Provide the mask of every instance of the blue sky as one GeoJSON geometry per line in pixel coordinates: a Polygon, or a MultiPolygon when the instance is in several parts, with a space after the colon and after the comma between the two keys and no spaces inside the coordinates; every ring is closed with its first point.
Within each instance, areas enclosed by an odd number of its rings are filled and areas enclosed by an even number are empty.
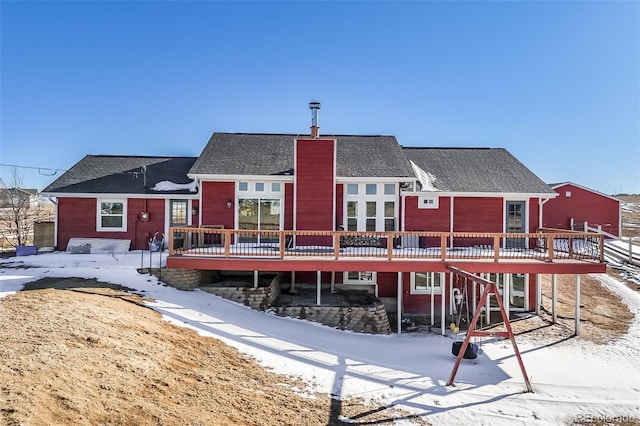
{"type": "MultiPolygon", "coordinates": [[[[405,146],[485,146],[506,148],[547,183],[569,181],[607,193],[640,193],[640,2],[550,2],[153,2],[64,2],[0,1],[0,120],[0,163],[52,169],[68,169],[87,154],[198,156],[213,131],[307,133],[310,125],[309,101],[321,101],[321,134],[392,134],[405,146]]],[[[58,176],[45,176],[52,171],[20,168],[24,186],[43,188],[58,176]]],[[[2,179],[10,183],[13,167],[0,167],[2,179]]]]}

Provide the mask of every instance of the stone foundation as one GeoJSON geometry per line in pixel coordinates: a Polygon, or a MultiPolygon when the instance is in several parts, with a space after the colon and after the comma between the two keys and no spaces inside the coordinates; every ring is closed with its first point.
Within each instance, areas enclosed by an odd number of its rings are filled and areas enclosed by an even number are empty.
{"type": "Polygon", "coordinates": [[[316,322],[343,330],[375,334],[389,334],[391,331],[389,322],[385,308],[382,302],[372,306],[366,307],[357,306],[349,307],[315,306],[302,306],[272,307],[268,310],[280,316],[298,318],[316,322]]]}
{"type": "Polygon", "coordinates": [[[250,307],[254,309],[263,311],[268,309],[280,294],[280,277],[278,274],[271,282],[268,287],[217,287],[213,286],[209,287],[205,286],[200,288],[201,290],[250,307]]]}
{"type": "MultiPolygon", "coordinates": [[[[189,269],[173,268],[168,269],[162,269],[160,277],[161,281],[169,285],[182,290],[192,290],[204,283],[211,281],[214,271],[189,269]]],[[[159,276],[155,272],[154,275],[159,276]]]]}
{"type": "Polygon", "coordinates": [[[247,306],[257,310],[272,312],[279,316],[303,319],[316,322],[343,330],[375,334],[389,334],[391,330],[384,304],[377,302],[369,306],[321,306],[311,305],[289,306],[271,306],[280,294],[280,275],[276,275],[269,286],[256,288],[243,286],[228,287],[208,286],[202,286],[211,282],[214,271],[172,268],[162,270],[161,280],[167,284],[182,290],[191,290],[198,288],[204,291],[247,306]]]}

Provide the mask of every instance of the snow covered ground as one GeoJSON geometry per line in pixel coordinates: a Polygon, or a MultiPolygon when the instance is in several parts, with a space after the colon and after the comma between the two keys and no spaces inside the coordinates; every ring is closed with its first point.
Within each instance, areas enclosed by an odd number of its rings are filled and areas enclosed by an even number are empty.
{"type": "MultiPolygon", "coordinates": [[[[279,373],[302,376],[312,390],[330,393],[341,398],[358,397],[384,405],[393,405],[421,415],[432,424],[489,424],[493,425],[568,424],[578,421],[640,421],[640,295],[614,279],[602,275],[605,285],[621,296],[636,316],[628,334],[608,345],[597,346],[575,339],[543,347],[519,337],[518,343],[534,392],[526,393],[521,373],[510,343],[503,340],[481,342],[483,353],[474,361],[464,360],[457,374],[454,388],[446,386],[455,361],[451,353],[452,338],[429,334],[411,334],[380,336],[351,333],[299,320],[279,317],[256,311],[201,291],[182,291],[160,284],[156,278],[138,273],[136,268],[149,265],[148,252],[133,251],[116,257],[106,254],[77,255],[59,252],[0,260],[0,297],[20,290],[25,283],[46,277],[85,277],[124,285],[156,300],[149,304],[171,322],[198,330],[201,334],[217,338],[256,358],[261,364],[279,373]]],[[[154,253],[153,264],[157,265],[159,253],[154,253]]]]}

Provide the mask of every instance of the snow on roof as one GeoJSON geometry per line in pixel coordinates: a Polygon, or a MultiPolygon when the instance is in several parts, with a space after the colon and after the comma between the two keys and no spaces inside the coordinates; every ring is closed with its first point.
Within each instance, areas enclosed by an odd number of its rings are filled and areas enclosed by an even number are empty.
{"type": "Polygon", "coordinates": [[[428,191],[433,192],[440,191],[435,187],[434,183],[436,179],[435,176],[430,173],[425,171],[414,163],[414,162],[410,160],[411,166],[417,178],[422,186],[421,191],[428,191]]]}
{"type": "Polygon", "coordinates": [[[189,183],[183,184],[178,184],[167,180],[156,183],[152,190],[157,191],[171,191],[188,190],[191,192],[197,192],[198,188],[197,184],[195,180],[189,183]]]}

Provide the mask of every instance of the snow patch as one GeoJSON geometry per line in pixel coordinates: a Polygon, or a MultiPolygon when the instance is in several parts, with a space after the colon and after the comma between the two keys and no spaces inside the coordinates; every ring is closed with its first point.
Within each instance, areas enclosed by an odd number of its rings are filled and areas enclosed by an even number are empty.
{"type": "Polygon", "coordinates": [[[183,184],[179,184],[167,180],[156,183],[152,190],[157,191],[170,191],[187,190],[191,192],[197,192],[198,188],[197,184],[195,180],[189,183],[183,184]]]}
{"type": "Polygon", "coordinates": [[[437,187],[434,184],[436,177],[432,174],[422,169],[418,166],[412,161],[409,161],[415,174],[417,179],[418,179],[422,186],[422,191],[427,191],[432,192],[439,191],[437,187]]]}

